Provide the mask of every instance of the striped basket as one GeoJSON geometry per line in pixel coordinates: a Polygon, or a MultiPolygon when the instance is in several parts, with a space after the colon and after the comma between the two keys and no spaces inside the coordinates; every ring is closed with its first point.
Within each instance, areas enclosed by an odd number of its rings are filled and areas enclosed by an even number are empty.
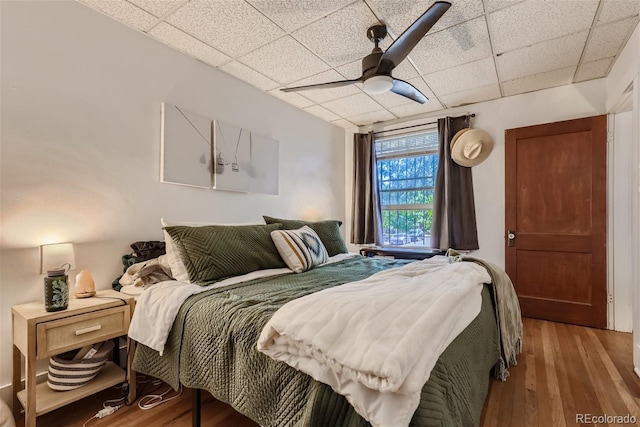
{"type": "Polygon", "coordinates": [[[49,359],[49,367],[47,384],[52,390],[61,391],[67,391],[76,389],[88,383],[97,376],[100,370],[106,363],[114,347],[114,342],[110,340],[102,343],[96,344],[91,348],[98,349],[91,357],[87,357],[77,360],[73,360],[78,353],[78,350],[72,351],[54,356],[49,359]]]}

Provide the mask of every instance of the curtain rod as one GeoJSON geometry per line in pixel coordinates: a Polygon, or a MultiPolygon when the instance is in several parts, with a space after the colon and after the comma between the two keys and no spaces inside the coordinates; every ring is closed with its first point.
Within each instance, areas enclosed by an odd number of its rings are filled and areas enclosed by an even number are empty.
{"type": "MultiPolygon", "coordinates": [[[[427,122],[420,124],[402,127],[375,132],[372,134],[376,135],[388,132],[392,132],[400,130],[410,129],[412,128],[424,126],[437,123],[437,119],[436,121],[427,122]]],[[[477,115],[474,113],[470,114],[465,115],[470,117],[474,117],[477,115]]]]}

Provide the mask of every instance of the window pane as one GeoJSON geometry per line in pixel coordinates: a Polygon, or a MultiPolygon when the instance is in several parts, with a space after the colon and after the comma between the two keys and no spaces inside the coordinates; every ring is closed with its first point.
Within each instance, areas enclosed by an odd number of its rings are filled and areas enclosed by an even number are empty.
{"type": "Polygon", "coordinates": [[[400,245],[405,246],[429,246],[430,240],[432,220],[432,209],[426,209],[422,210],[382,210],[383,238],[383,245],[391,245],[395,246],[400,245]]]}
{"type": "Polygon", "coordinates": [[[432,220],[432,210],[438,161],[438,137],[435,129],[423,133],[376,140],[377,171],[381,206],[383,245],[400,246],[429,246],[432,220]]]}

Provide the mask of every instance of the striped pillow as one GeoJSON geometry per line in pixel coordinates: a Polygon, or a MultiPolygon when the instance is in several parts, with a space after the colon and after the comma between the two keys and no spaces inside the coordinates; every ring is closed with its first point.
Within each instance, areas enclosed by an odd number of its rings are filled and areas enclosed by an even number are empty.
{"type": "Polygon", "coordinates": [[[301,228],[296,230],[276,230],[271,232],[271,236],[276,247],[280,255],[287,265],[293,272],[298,273],[306,271],[318,265],[326,263],[328,259],[327,251],[317,233],[307,226],[301,228]]]}

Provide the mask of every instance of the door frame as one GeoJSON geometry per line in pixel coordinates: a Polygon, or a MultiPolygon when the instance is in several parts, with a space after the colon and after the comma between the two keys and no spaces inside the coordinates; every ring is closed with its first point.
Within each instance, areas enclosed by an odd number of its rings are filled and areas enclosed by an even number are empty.
{"type": "Polygon", "coordinates": [[[638,186],[638,191],[632,191],[632,226],[633,246],[634,268],[632,276],[632,299],[634,319],[633,320],[633,339],[634,343],[633,348],[634,370],[638,377],[640,377],[640,269],[638,260],[640,259],[640,172],[640,149],[637,147],[640,142],[640,90],[639,86],[640,80],[639,74],[636,72],[633,82],[633,107],[632,132],[633,150],[632,154],[633,164],[633,171],[632,180],[634,187],[638,186]]]}

